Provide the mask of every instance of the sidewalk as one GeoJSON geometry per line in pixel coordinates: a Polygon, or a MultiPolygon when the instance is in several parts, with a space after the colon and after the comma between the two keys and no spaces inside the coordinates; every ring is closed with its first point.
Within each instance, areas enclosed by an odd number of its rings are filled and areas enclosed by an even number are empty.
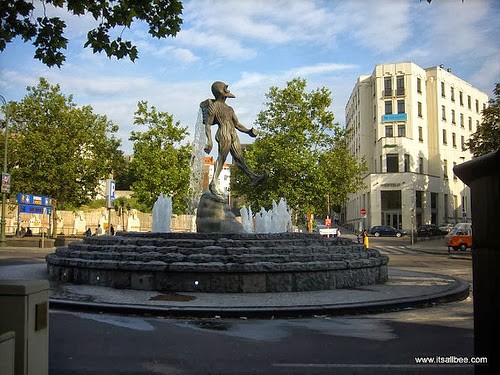
{"type": "MultiPolygon", "coordinates": [[[[427,306],[432,304],[465,299],[469,293],[469,284],[463,280],[445,275],[407,271],[389,267],[389,282],[382,284],[361,286],[356,288],[306,292],[279,293],[164,293],[156,291],[122,290],[96,286],[66,284],[52,285],[49,294],[50,308],[57,309],[104,311],[116,313],[145,315],[222,317],[285,317],[326,314],[339,315],[382,312],[391,310],[427,306]]],[[[45,263],[4,266],[0,264],[0,279],[43,279],[47,277],[45,263]]]]}

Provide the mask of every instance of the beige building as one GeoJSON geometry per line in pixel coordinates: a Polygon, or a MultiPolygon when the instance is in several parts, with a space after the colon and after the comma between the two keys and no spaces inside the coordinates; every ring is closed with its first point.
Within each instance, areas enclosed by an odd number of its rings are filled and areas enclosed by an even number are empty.
{"type": "Polygon", "coordinates": [[[343,213],[345,221],[359,228],[360,223],[366,228],[376,225],[389,225],[408,231],[422,224],[437,224],[454,223],[470,219],[470,195],[468,189],[453,173],[454,166],[470,159],[473,155],[463,147],[471,134],[475,132],[482,118],[481,112],[487,106],[488,96],[442,66],[423,69],[410,61],[377,65],[371,75],[359,76],[346,106],[346,126],[351,132],[349,144],[351,153],[359,158],[364,158],[369,170],[364,178],[365,188],[350,196],[343,213]],[[366,218],[361,215],[361,209],[366,209],[366,218]]]}

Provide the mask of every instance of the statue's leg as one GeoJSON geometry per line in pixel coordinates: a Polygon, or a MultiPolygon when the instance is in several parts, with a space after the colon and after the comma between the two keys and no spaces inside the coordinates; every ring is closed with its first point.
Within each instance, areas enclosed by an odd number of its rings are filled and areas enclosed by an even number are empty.
{"type": "Polygon", "coordinates": [[[257,185],[264,181],[268,177],[268,173],[266,170],[263,175],[259,175],[252,171],[245,162],[243,156],[243,151],[240,143],[237,137],[233,140],[230,151],[233,159],[233,162],[248,176],[250,180],[252,185],[257,185]]]}
{"type": "Polygon", "coordinates": [[[219,188],[219,177],[222,170],[227,157],[230,150],[230,142],[221,139],[218,143],[218,156],[215,165],[215,169],[213,177],[211,182],[209,188],[212,193],[216,195],[223,195],[219,188]]]}

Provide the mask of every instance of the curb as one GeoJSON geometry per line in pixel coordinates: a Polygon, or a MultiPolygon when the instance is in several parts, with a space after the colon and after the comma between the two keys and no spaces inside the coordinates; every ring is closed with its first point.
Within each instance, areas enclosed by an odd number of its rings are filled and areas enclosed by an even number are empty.
{"type": "Polygon", "coordinates": [[[447,290],[415,297],[404,297],[380,301],[361,302],[338,304],[328,304],[293,306],[275,306],[257,307],[253,306],[231,307],[176,306],[161,307],[136,304],[96,303],[75,301],[49,298],[49,304],[50,309],[64,310],[84,312],[91,312],[121,314],[129,314],[143,316],[155,316],[185,318],[195,317],[200,318],[215,318],[219,317],[230,318],[272,318],[276,317],[285,318],[293,318],[318,315],[328,315],[335,316],[348,315],[371,314],[432,306],[437,304],[458,301],[465,299],[470,295],[470,284],[460,278],[448,277],[454,281],[447,290]]]}

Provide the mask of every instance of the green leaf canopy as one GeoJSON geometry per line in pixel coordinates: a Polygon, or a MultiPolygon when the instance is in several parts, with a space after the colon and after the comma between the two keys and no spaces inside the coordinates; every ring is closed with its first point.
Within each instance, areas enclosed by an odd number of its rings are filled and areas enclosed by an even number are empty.
{"type": "Polygon", "coordinates": [[[66,97],[60,91],[59,85],[51,86],[44,78],[40,78],[39,83],[36,87],[27,87],[28,93],[22,101],[10,103],[11,116],[8,147],[9,167],[12,177],[12,187],[14,192],[19,192],[49,196],[56,199],[58,208],[70,208],[86,203],[96,195],[100,182],[110,176],[115,160],[121,158],[120,141],[112,135],[119,129],[104,116],[95,114],[90,106],[77,107],[70,96],[66,97]]]}
{"type": "Polygon", "coordinates": [[[261,207],[270,208],[273,200],[278,201],[282,196],[286,199],[289,206],[295,210],[299,218],[310,212],[319,215],[329,214],[330,208],[326,205],[339,206],[344,202],[348,193],[355,191],[362,185],[361,174],[365,169],[364,161],[358,161],[349,154],[346,144],[346,133],[338,124],[334,123],[334,115],[328,109],[331,104],[330,91],[324,87],[305,93],[306,81],[297,77],[286,84],[286,88],[271,87],[267,95],[266,109],[260,112],[255,124],[260,127],[261,133],[255,142],[247,147],[245,158],[252,170],[269,170],[270,176],[262,186],[251,186],[245,176],[234,167],[231,189],[233,194],[241,198],[256,211],[261,207]]]}

